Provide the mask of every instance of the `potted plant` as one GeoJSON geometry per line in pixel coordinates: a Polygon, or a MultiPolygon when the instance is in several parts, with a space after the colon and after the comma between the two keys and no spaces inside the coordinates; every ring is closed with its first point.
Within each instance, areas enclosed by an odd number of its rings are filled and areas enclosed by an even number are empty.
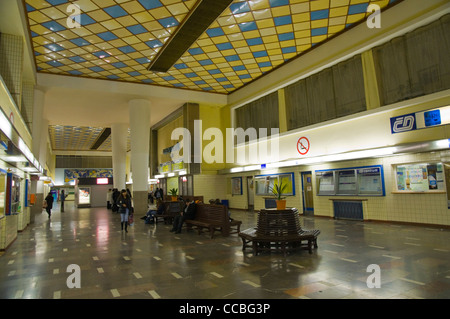
{"type": "Polygon", "coordinates": [[[177,193],[178,189],[174,188],[173,188],[169,190],[169,192],[172,197],[172,201],[177,201],[177,193]]]}
{"type": "Polygon", "coordinates": [[[279,184],[275,184],[271,189],[272,192],[276,199],[277,210],[282,210],[286,209],[286,202],[285,197],[282,196],[284,190],[286,189],[287,185],[288,184],[283,184],[280,180],[280,182],[279,184]]]}

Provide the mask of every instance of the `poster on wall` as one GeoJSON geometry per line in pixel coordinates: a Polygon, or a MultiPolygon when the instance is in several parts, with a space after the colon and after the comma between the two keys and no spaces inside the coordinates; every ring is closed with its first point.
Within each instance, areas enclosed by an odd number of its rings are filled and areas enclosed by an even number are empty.
{"type": "Polygon", "coordinates": [[[65,169],[64,172],[64,182],[67,183],[73,182],[75,180],[81,178],[108,178],[113,177],[113,170],[111,169],[65,169]]]}
{"type": "Polygon", "coordinates": [[[90,205],[90,191],[91,191],[90,187],[80,187],[78,191],[78,204],[81,205],[90,205]]]}
{"type": "Polygon", "coordinates": [[[423,192],[437,190],[444,190],[444,176],[442,163],[423,163],[417,164],[401,165],[397,166],[397,190],[402,191],[423,192]]]}
{"type": "Polygon", "coordinates": [[[231,179],[232,187],[232,195],[242,195],[242,177],[234,177],[231,179]]]}

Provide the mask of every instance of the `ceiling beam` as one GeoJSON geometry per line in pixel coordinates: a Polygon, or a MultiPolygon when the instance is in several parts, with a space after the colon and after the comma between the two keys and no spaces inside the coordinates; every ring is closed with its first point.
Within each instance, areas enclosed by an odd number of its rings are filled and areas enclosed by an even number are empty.
{"type": "Polygon", "coordinates": [[[105,128],[94,143],[91,147],[90,149],[93,150],[97,150],[111,134],[111,128],[105,128]]]}
{"type": "Polygon", "coordinates": [[[195,7],[174,34],[165,45],[158,53],[154,59],[150,64],[148,68],[149,71],[162,72],[167,72],[208,28],[223,12],[234,0],[200,0],[195,7]]]}

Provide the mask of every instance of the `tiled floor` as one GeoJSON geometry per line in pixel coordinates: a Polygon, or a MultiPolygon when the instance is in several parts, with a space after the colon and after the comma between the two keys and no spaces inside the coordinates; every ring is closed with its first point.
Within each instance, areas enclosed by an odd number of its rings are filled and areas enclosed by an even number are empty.
{"type": "MultiPolygon", "coordinates": [[[[305,250],[285,256],[281,254],[265,254],[253,256],[250,250],[243,254],[241,241],[237,235],[222,237],[219,233],[214,239],[192,232],[177,234],[169,233],[170,226],[162,223],[147,225],[136,215],[136,222],[126,235],[121,231],[119,215],[112,213],[105,208],[75,209],[69,204],[64,214],[56,208],[50,222],[45,212],[36,217],[36,221],[24,231],[0,258],[0,298],[79,299],[143,298],[182,299],[257,299],[328,298],[450,298],[450,231],[424,227],[392,225],[387,223],[359,222],[309,217],[300,217],[305,229],[321,229],[318,241],[319,248],[310,254],[305,250]],[[68,289],[67,280],[72,273],[67,272],[67,267],[72,264],[80,265],[81,273],[81,288],[68,289]],[[367,268],[371,263],[380,266],[380,288],[368,288],[367,281],[372,272],[367,272],[367,268]]],[[[234,211],[232,217],[243,221],[242,229],[254,226],[256,222],[256,213],[234,211]]]]}

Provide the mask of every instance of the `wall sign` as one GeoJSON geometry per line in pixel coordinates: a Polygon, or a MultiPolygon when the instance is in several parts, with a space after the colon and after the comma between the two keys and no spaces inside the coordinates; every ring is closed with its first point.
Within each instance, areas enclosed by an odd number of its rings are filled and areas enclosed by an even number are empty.
{"type": "Polygon", "coordinates": [[[450,124],[450,106],[446,106],[435,109],[413,113],[408,114],[394,117],[390,118],[391,128],[391,133],[393,134],[405,132],[432,127],[448,124],[450,124]]]}
{"type": "Polygon", "coordinates": [[[302,137],[298,140],[297,145],[297,151],[302,155],[306,155],[309,151],[310,147],[310,143],[307,137],[302,137]]]}

